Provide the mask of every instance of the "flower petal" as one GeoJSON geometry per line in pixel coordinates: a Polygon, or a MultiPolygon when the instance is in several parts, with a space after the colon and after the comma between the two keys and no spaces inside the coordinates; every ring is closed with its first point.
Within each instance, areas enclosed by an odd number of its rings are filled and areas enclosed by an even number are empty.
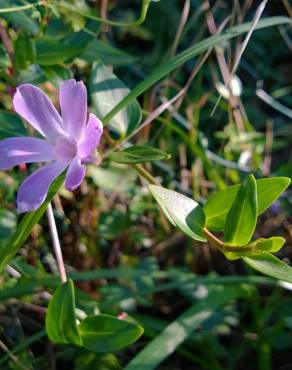
{"type": "Polygon", "coordinates": [[[60,88],[60,95],[59,97],[62,117],[65,131],[72,138],[78,140],[81,136],[83,130],[85,126],[87,114],[87,93],[86,88],[82,81],[77,82],[73,79],[63,82],[60,88]]]}
{"type": "Polygon", "coordinates": [[[65,184],[65,188],[68,190],[72,191],[76,189],[82,182],[84,178],[86,170],[85,166],[81,164],[81,162],[80,158],[75,158],[71,163],[68,170],[66,177],[65,184]]]}
{"type": "Polygon", "coordinates": [[[13,104],[16,112],[26,120],[45,137],[54,142],[55,139],[59,132],[63,132],[62,127],[62,121],[60,116],[48,97],[37,87],[30,84],[23,84],[18,87],[13,99],[13,104]]]}
{"type": "Polygon", "coordinates": [[[79,143],[78,144],[78,154],[80,158],[83,158],[90,157],[93,151],[98,145],[100,141],[103,131],[103,127],[102,123],[94,114],[90,113],[87,125],[84,131],[81,139],[79,143]]]}
{"type": "Polygon", "coordinates": [[[66,164],[58,162],[53,162],[37,170],[24,181],[21,185],[18,192],[17,199],[18,212],[21,213],[36,210],[44,201],[47,195],[49,187],[54,180],[63,172],[66,167],[66,164]]]}
{"type": "Polygon", "coordinates": [[[48,161],[55,159],[53,152],[54,147],[48,141],[36,138],[28,137],[14,137],[0,141],[0,170],[6,170],[16,165],[23,163],[28,163],[48,161]]]}

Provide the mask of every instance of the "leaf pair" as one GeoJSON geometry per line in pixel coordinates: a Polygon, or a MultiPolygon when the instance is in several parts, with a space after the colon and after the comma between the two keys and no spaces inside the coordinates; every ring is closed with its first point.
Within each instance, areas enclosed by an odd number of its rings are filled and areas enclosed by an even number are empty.
{"type": "Polygon", "coordinates": [[[292,268],[286,265],[268,252],[276,252],[281,248],[285,240],[280,237],[274,237],[267,239],[261,238],[250,243],[250,240],[254,232],[258,215],[270,206],[288,186],[291,180],[283,177],[267,179],[255,180],[253,176],[249,175],[243,184],[234,186],[213,195],[203,208],[195,201],[179,193],[154,185],[149,186],[151,192],[172,224],[180,229],[186,234],[195,240],[206,241],[204,230],[208,230],[208,225],[211,224],[215,229],[224,230],[224,236],[225,242],[220,242],[220,248],[229,259],[234,259],[242,257],[245,262],[255,269],[270,276],[287,281],[292,282],[292,268]]]}
{"type": "Polygon", "coordinates": [[[53,342],[61,344],[71,344],[84,347],[89,350],[100,353],[116,351],[133,343],[143,334],[143,328],[138,325],[128,321],[119,319],[109,315],[102,314],[94,316],[87,316],[78,326],[75,314],[75,295],[74,286],[72,280],[69,280],[60,286],[55,292],[49,304],[48,311],[46,318],[46,330],[49,337],[53,342]]]}

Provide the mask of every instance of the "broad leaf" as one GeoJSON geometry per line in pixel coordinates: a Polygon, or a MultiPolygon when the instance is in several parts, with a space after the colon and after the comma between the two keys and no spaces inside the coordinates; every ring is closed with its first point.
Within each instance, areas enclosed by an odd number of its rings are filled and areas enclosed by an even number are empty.
{"type": "Polygon", "coordinates": [[[257,220],[257,212],[258,208],[257,195],[257,187],[255,179],[253,175],[249,175],[240,187],[233,202],[227,215],[224,231],[224,240],[233,245],[244,246],[249,242],[254,232],[257,220]]]}
{"type": "Polygon", "coordinates": [[[136,341],[143,333],[143,327],[128,321],[119,319],[105,314],[101,314],[96,316],[89,316],[84,320],[83,320],[79,326],[79,331],[83,342],[83,346],[88,349],[99,353],[116,351],[129,345],[136,341]]]}
{"type": "Polygon", "coordinates": [[[292,283],[292,268],[274,256],[268,253],[263,253],[257,256],[247,257],[243,257],[243,259],[249,266],[258,271],[264,274],[275,278],[281,280],[292,283]]]}
{"type": "Polygon", "coordinates": [[[82,59],[88,62],[94,62],[100,59],[105,65],[121,66],[125,65],[126,66],[135,62],[139,59],[134,56],[129,54],[124,51],[112,46],[109,44],[96,39],[93,39],[89,44],[84,52],[80,55],[80,59],[82,59]]]}
{"type": "Polygon", "coordinates": [[[59,286],[55,292],[49,304],[48,311],[46,317],[46,331],[50,340],[56,343],[63,344],[69,344],[82,345],[82,340],[79,333],[76,321],[75,310],[75,295],[74,286],[72,280],[68,280],[67,282],[59,286]]]}
{"type": "MultiPolygon", "coordinates": [[[[100,63],[96,63],[93,67],[91,75],[90,88],[91,95],[97,115],[102,119],[119,103],[129,94],[129,90],[123,82],[104,65],[100,63]]],[[[141,119],[141,109],[136,99],[133,99],[125,108],[120,111],[109,121],[109,125],[122,137],[124,137],[132,132],[138,125],[141,119]]]]}
{"type": "Polygon", "coordinates": [[[224,253],[228,259],[234,260],[244,256],[251,256],[258,255],[264,252],[274,253],[281,249],[281,248],[285,242],[285,239],[281,237],[272,237],[267,239],[263,238],[258,239],[241,248],[236,246],[230,246],[226,245],[224,253]]]}
{"type": "MultiPolygon", "coordinates": [[[[225,222],[227,214],[233,202],[240,187],[240,184],[229,187],[225,190],[216,193],[209,197],[204,207],[204,209],[206,216],[206,227],[211,230],[220,231],[224,229],[225,222]]],[[[276,177],[274,178],[265,178],[256,180],[257,187],[258,209],[258,216],[262,213],[283,193],[290,183],[290,179],[285,177],[276,177]]]]}
{"type": "Polygon", "coordinates": [[[126,164],[133,164],[149,162],[157,160],[162,160],[169,159],[170,155],[158,149],[152,147],[146,146],[140,146],[132,146],[121,151],[115,152],[111,154],[110,159],[117,163],[126,164]]]}
{"type": "Polygon", "coordinates": [[[171,190],[166,189],[162,187],[154,185],[149,185],[149,188],[154,197],[161,207],[165,214],[172,223],[193,239],[201,241],[207,241],[203,234],[203,230],[205,223],[205,216],[204,212],[202,208],[198,203],[191,199],[183,195],[171,190]]]}

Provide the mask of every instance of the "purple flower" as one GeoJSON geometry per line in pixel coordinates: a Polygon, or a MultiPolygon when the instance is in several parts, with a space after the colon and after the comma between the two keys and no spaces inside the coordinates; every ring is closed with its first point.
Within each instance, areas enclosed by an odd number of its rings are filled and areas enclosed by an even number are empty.
{"type": "Polygon", "coordinates": [[[18,87],[13,99],[13,104],[16,112],[31,124],[45,139],[30,137],[14,137],[0,141],[0,170],[6,170],[21,163],[44,162],[50,162],[37,170],[22,183],[19,189],[17,197],[17,204],[19,213],[35,210],[43,203],[47,195],[49,187],[54,180],[68,167],[66,175],[65,186],[67,190],[74,190],[80,185],[84,178],[86,170],[85,164],[96,162],[95,149],[99,144],[103,129],[102,122],[90,112],[87,119],[87,92],[84,84],[71,79],[63,82],[60,88],[59,97],[61,117],[46,95],[38,87],[28,84],[23,84],[18,87]]]}

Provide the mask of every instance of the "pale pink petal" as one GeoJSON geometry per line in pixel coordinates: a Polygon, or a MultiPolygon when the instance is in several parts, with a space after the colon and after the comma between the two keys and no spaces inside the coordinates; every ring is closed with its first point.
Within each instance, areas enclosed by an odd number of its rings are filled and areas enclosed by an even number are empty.
{"type": "Polygon", "coordinates": [[[71,163],[69,167],[66,175],[65,186],[66,189],[72,191],[76,189],[82,182],[84,178],[86,170],[85,166],[81,164],[81,162],[80,158],[75,158],[71,163]]]}
{"type": "Polygon", "coordinates": [[[86,128],[85,129],[83,133],[82,137],[78,144],[78,153],[79,157],[83,159],[84,158],[90,157],[93,151],[98,145],[100,141],[103,131],[103,126],[101,121],[92,113],[90,113],[86,128]]]}
{"type": "Polygon", "coordinates": [[[55,155],[53,153],[54,147],[50,143],[45,140],[29,137],[13,137],[0,141],[0,170],[6,170],[16,165],[23,163],[44,162],[49,161],[55,159],[55,155]]]}
{"type": "Polygon", "coordinates": [[[60,88],[59,100],[60,100],[61,113],[64,127],[65,130],[70,137],[77,140],[81,137],[83,130],[85,126],[87,114],[87,93],[86,88],[82,81],[77,82],[73,79],[63,82],[60,88]]]}
{"type": "Polygon", "coordinates": [[[18,212],[21,213],[36,210],[44,201],[47,195],[49,187],[52,183],[66,168],[66,164],[58,162],[53,162],[37,170],[24,181],[21,185],[18,192],[17,199],[18,212]]]}
{"type": "Polygon", "coordinates": [[[60,116],[48,97],[37,87],[29,84],[23,84],[18,87],[13,99],[13,104],[16,112],[26,120],[45,137],[54,142],[55,139],[59,132],[63,132],[62,127],[62,121],[60,116]]]}

